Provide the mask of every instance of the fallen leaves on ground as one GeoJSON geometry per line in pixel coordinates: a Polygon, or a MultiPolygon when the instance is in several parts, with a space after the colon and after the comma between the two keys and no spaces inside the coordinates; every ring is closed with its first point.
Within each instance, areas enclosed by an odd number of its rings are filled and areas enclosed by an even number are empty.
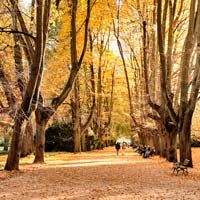
{"type": "Polygon", "coordinates": [[[20,171],[14,171],[10,172],[4,171],[0,171],[0,200],[42,200],[46,199],[51,200],[59,200],[63,199],[72,200],[152,200],[154,199],[159,200],[181,200],[185,199],[190,200],[200,200],[200,152],[198,148],[193,149],[194,168],[189,168],[189,176],[180,175],[176,176],[172,175],[172,163],[167,162],[166,160],[157,156],[145,159],[140,156],[131,148],[126,149],[125,156],[120,155],[116,156],[114,147],[110,147],[103,150],[98,150],[90,152],[84,152],[79,154],[67,153],[54,153],[46,154],[46,164],[31,164],[31,160],[33,160],[33,156],[29,156],[20,167],[20,171]]]}

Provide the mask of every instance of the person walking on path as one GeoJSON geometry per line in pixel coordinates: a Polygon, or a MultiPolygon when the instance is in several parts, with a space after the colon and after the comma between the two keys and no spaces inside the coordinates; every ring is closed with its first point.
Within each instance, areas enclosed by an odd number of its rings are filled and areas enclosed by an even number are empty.
{"type": "Polygon", "coordinates": [[[123,142],[122,145],[122,155],[125,155],[126,146],[126,142],[123,142]]]}
{"type": "Polygon", "coordinates": [[[119,155],[120,145],[120,143],[118,141],[115,145],[115,150],[116,148],[117,157],[119,155]]]}

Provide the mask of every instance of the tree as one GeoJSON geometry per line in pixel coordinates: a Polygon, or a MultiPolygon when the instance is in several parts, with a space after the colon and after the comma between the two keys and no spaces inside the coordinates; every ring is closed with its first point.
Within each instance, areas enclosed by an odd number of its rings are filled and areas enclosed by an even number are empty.
{"type": "Polygon", "coordinates": [[[51,107],[43,107],[43,98],[39,92],[39,88],[41,81],[44,66],[45,54],[45,48],[47,39],[48,31],[48,27],[50,15],[51,1],[45,1],[44,5],[43,2],[39,0],[37,2],[37,7],[36,11],[37,15],[36,20],[36,28],[35,47],[33,48],[26,26],[20,11],[18,7],[13,0],[11,0],[12,5],[16,7],[16,14],[20,24],[22,30],[24,34],[25,44],[27,48],[27,52],[32,62],[30,76],[20,109],[17,111],[16,118],[12,140],[11,149],[8,156],[7,161],[5,168],[7,170],[19,169],[19,158],[21,150],[22,139],[23,135],[23,126],[31,115],[31,114],[37,107],[36,114],[36,154],[34,162],[44,162],[44,156],[43,154],[44,150],[44,138],[45,128],[47,123],[49,119],[65,99],[68,95],[72,87],[74,81],[79,70],[85,53],[87,42],[87,29],[89,21],[90,7],[90,1],[88,0],[88,7],[87,18],[85,24],[85,41],[82,54],[81,55],[79,61],[77,60],[76,39],[76,17],[77,5],[78,1],[73,1],[71,5],[72,16],[71,19],[71,59],[72,67],[69,78],[62,92],[58,97],[54,98],[52,102],[51,107]]]}
{"type": "Polygon", "coordinates": [[[50,106],[46,107],[45,108],[42,104],[43,101],[41,97],[41,104],[39,104],[36,114],[36,151],[34,163],[40,162],[44,162],[44,155],[45,135],[45,128],[50,118],[55,112],[68,96],[73,86],[73,84],[77,76],[77,74],[81,66],[86,51],[88,36],[88,28],[90,16],[91,9],[90,4],[90,0],[87,0],[87,12],[85,22],[84,42],[82,52],[80,56],[80,58],[78,58],[77,51],[77,30],[76,23],[77,9],[78,1],[76,0],[71,2],[70,6],[71,10],[71,25],[70,36],[71,40],[70,44],[71,52],[70,51],[71,59],[71,68],[68,80],[67,81],[60,94],[52,100],[50,106]]]}
{"type": "MultiPolygon", "coordinates": [[[[13,33],[14,46],[14,50],[15,70],[17,80],[17,84],[22,97],[23,97],[23,93],[25,90],[26,84],[26,80],[24,74],[24,68],[22,58],[23,60],[22,49],[21,45],[23,42],[23,38],[21,34],[19,34],[15,33],[14,35],[13,33]]],[[[23,157],[24,157],[32,153],[33,151],[34,140],[33,137],[33,130],[31,116],[29,120],[27,123],[24,133],[22,145],[22,148],[20,156],[23,157]]],[[[18,26],[17,17],[15,12],[11,12],[12,19],[13,25],[13,30],[18,31],[18,26]]],[[[15,6],[14,5],[12,9],[13,11],[15,10],[15,6]]],[[[15,101],[14,103],[16,104],[17,102],[15,101]]],[[[25,45],[24,48],[26,48],[25,45]]]]}
{"type": "MultiPolygon", "coordinates": [[[[131,91],[129,77],[127,69],[127,66],[124,53],[123,47],[120,36],[120,23],[119,25],[120,19],[120,13],[121,1],[118,1],[117,6],[116,23],[114,17],[112,12],[111,12],[113,23],[114,36],[115,36],[117,43],[117,44],[122,61],[124,71],[127,87],[127,91],[129,100],[130,118],[131,118],[130,122],[131,130],[133,131],[136,126],[138,125],[136,120],[135,118],[133,102],[133,97],[131,93],[131,91]]],[[[110,5],[109,6],[110,8],[110,5]]]]}
{"type": "MultiPolygon", "coordinates": [[[[6,33],[6,37],[10,39],[11,41],[9,42],[5,40],[6,43],[10,45],[10,49],[12,49],[10,53],[13,55],[14,59],[14,65],[15,69],[13,69],[13,65],[11,61],[10,63],[10,67],[9,68],[3,67],[2,69],[4,74],[4,78],[7,78],[6,85],[4,80],[4,92],[5,96],[11,96],[14,98],[7,98],[8,104],[8,106],[4,107],[1,111],[1,113],[3,113],[7,110],[9,110],[8,114],[13,121],[15,117],[16,108],[18,107],[18,103],[23,96],[24,90],[25,92],[26,82],[26,77],[24,72],[25,66],[24,68],[23,55],[23,47],[25,52],[27,52],[26,47],[26,45],[24,45],[24,40],[22,36],[23,32],[18,27],[18,23],[16,13],[12,11],[15,10],[16,5],[18,5],[18,1],[16,1],[16,4],[11,6],[11,8],[4,6],[3,10],[5,11],[8,10],[7,16],[11,17],[7,19],[6,24],[2,24],[1,31],[6,33]],[[12,41],[8,34],[8,33],[12,33],[13,38],[13,42],[11,42],[12,41]],[[9,73],[13,75],[12,76],[8,76],[8,68],[10,71],[9,73]],[[15,84],[15,80],[16,78],[16,82],[15,84]],[[15,72],[15,74],[12,73],[15,72]]],[[[22,145],[23,150],[20,156],[24,156],[31,153],[33,150],[33,132],[31,132],[31,119],[29,123],[29,128],[27,128],[28,132],[25,131],[24,136],[24,141],[22,145]],[[28,133],[27,135],[25,134],[28,133]]],[[[31,63],[29,58],[27,58],[28,62],[31,63]]]]}
{"type": "MultiPolygon", "coordinates": [[[[198,25],[198,12],[197,1],[191,1],[189,14],[190,16],[188,26],[188,31],[184,41],[182,57],[181,56],[180,65],[181,72],[180,79],[181,82],[180,87],[180,91],[175,90],[175,87],[171,87],[174,82],[173,77],[173,68],[175,63],[173,57],[173,53],[177,53],[173,49],[175,45],[175,35],[181,23],[179,21],[183,6],[183,1],[180,1],[178,10],[176,13],[177,7],[177,1],[165,1],[164,7],[162,4],[163,1],[158,1],[157,8],[157,36],[160,59],[159,58],[160,66],[160,95],[161,99],[160,104],[152,101],[150,94],[148,90],[149,85],[147,85],[147,91],[150,106],[156,111],[159,117],[154,116],[161,126],[161,129],[164,133],[162,141],[162,146],[167,150],[167,154],[162,156],[166,156],[168,160],[172,161],[176,160],[176,136],[179,132],[180,158],[183,163],[186,158],[190,160],[190,166],[192,166],[192,160],[190,142],[192,116],[196,105],[199,87],[196,77],[198,77],[197,63],[195,71],[192,70],[193,62],[192,55],[194,53],[195,46],[197,43],[197,35],[194,33],[198,25]],[[174,98],[174,95],[179,96],[180,94],[180,99],[178,104],[177,98],[174,98]],[[168,32],[168,37],[166,37],[166,30],[168,24],[167,34],[168,32]],[[189,85],[191,80],[191,86],[189,85]],[[197,20],[195,24],[195,19],[197,20]],[[167,40],[167,43],[164,41],[167,40]]],[[[146,81],[148,84],[148,79],[146,75],[146,81]]],[[[178,80],[176,76],[174,80],[178,80]]],[[[179,85],[178,81],[175,82],[179,85]]],[[[147,69],[145,69],[145,70],[147,74],[147,69]]],[[[196,54],[197,58],[198,54],[196,54]]]]}
{"type": "Polygon", "coordinates": [[[37,15],[36,20],[36,32],[35,45],[35,49],[33,48],[32,43],[30,39],[26,33],[28,33],[26,26],[18,6],[14,0],[10,0],[10,2],[15,8],[16,14],[20,24],[22,30],[25,34],[25,42],[28,48],[28,53],[31,59],[32,63],[31,68],[30,77],[27,84],[27,87],[24,94],[21,105],[17,111],[14,126],[12,137],[11,146],[5,167],[6,170],[13,170],[19,168],[19,160],[21,151],[22,141],[25,126],[29,118],[34,110],[36,109],[38,100],[40,83],[41,83],[43,68],[42,62],[44,61],[45,47],[46,41],[47,39],[46,34],[47,36],[50,9],[51,1],[46,1],[45,3],[41,0],[37,0],[37,7],[36,11],[37,15]]]}
{"type": "MultiPolygon", "coordinates": [[[[191,93],[190,81],[192,83],[196,76],[192,76],[195,74],[193,70],[189,68],[189,63],[192,67],[193,60],[191,59],[195,57],[194,46],[196,42],[194,31],[195,23],[191,24],[189,37],[185,38],[194,38],[193,43],[193,49],[188,45],[185,52],[190,52],[190,54],[184,53],[183,58],[188,61],[184,63],[187,70],[181,70],[182,76],[176,76],[179,72],[175,67],[179,61],[182,63],[177,55],[181,53],[176,50],[182,45],[181,43],[177,44],[178,38],[183,40],[185,35],[184,32],[186,25],[187,4],[182,1],[175,1],[158,1],[156,5],[156,1],[145,2],[141,3],[140,1],[134,2],[125,1],[127,2],[118,1],[118,12],[122,13],[124,8],[126,11],[126,16],[122,14],[115,19],[123,25],[123,29],[128,24],[132,26],[137,23],[136,27],[139,27],[140,33],[135,32],[136,38],[141,37],[139,44],[141,49],[140,53],[135,53],[134,45],[131,40],[131,35],[127,39],[123,37],[122,28],[120,32],[121,40],[120,42],[119,33],[116,38],[119,45],[123,38],[123,48],[126,48],[126,43],[130,47],[132,54],[132,58],[134,58],[135,66],[139,69],[144,68],[139,70],[140,82],[141,88],[136,91],[140,91],[140,97],[146,94],[146,101],[141,98],[140,105],[141,105],[148,101],[149,106],[141,106],[141,108],[146,110],[143,114],[148,111],[148,116],[154,120],[160,134],[150,134],[146,140],[149,144],[151,139],[154,141],[154,145],[158,148],[161,155],[172,161],[176,161],[176,137],[183,122],[180,118],[180,110],[183,119],[186,113],[186,109],[192,100],[189,100],[188,97],[191,93]],[[136,19],[132,19],[128,9],[135,12],[136,19]],[[179,91],[179,81],[181,77],[183,83],[179,91]],[[156,60],[157,49],[160,57],[156,60]],[[157,85],[158,76],[161,82],[157,85]],[[180,100],[178,98],[181,93],[183,95],[180,100]],[[153,9],[153,15],[149,12],[153,9]],[[157,39],[156,36],[155,29],[157,32],[157,39]],[[184,99],[187,99],[186,103],[184,99]],[[145,93],[142,92],[144,89],[145,93]]],[[[193,12],[197,17],[197,7],[193,6],[193,12]]],[[[144,132],[147,129],[143,129],[140,123],[140,131],[144,132]]],[[[118,23],[115,33],[118,33],[119,25],[118,23]]],[[[189,136],[187,136],[186,143],[190,141],[189,136]]],[[[190,156],[187,152],[187,158],[191,160],[190,156]]],[[[147,120],[144,115],[144,125],[147,120]]],[[[124,50],[120,46],[121,52],[124,50]]],[[[179,65],[183,69],[183,64],[179,65]]],[[[191,124],[189,121],[185,124],[191,124]]],[[[133,40],[134,44],[137,40],[133,40]]],[[[183,149],[187,149],[185,145],[183,149]]],[[[191,41],[186,43],[191,44],[191,41]]],[[[184,160],[186,157],[180,159],[184,160]]]]}
{"type": "MultiPolygon", "coordinates": [[[[74,127],[74,131],[75,135],[74,136],[74,152],[81,152],[81,145],[83,150],[87,149],[86,148],[85,139],[86,130],[88,129],[92,122],[94,114],[96,104],[94,103],[96,102],[95,95],[95,86],[94,69],[93,62],[94,61],[90,60],[89,69],[90,67],[90,77],[88,81],[87,78],[87,71],[86,66],[87,68],[87,63],[84,64],[84,73],[86,81],[85,79],[86,98],[87,112],[85,113],[83,108],[81,108],[82,103],[80,101],[81,95],[80,86],[81,88],[80,79],[81,81],[80,76],[78,76],[75,82],[73,90],[74,91],[72,96],[71,101],[72,119],[74,127]],[[89,87],[89,83],[91,83],[91,86],[89,87]],[[91,93],[89,89],[89,88],[91,88],[91,93]],[[84,120],[81,119],[84,118],[84,120]]],[[[89,48],[91,58],[92,60],[93,48],[93,40],[90,32],[89,36],[90,48],[89,48]]]]}
{"type": "Polygon", "coordinates": [[[190,160],[190,166],[192,166],[192,158],[190,141],[191,133],[191,126],[192,118],[194,111],[198,98],[200,87],[200,53],[199,55],[200,37],[199,31],[200,25],[200,1],[191,0],[190,9],[190,13],[188,29],[187,35],[184,42],[182,58],[181,59],[181,85],[180,106],[178,116],[178,127],[180,146],[180,159],[182,163],[186,158],[190,160]],[[197,49],[196,53],[196,57],[194,69],[194,73],[192,75],[192,82],[190,87],[189,80],[189,76],[191,76],[191,67],[193,67],[193,63],[192,54],[195,48],[197,49]]]}

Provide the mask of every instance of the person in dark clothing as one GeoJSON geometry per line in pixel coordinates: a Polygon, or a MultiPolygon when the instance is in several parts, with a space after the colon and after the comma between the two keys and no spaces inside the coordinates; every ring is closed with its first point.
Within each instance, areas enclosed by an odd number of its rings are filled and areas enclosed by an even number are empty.
{"type": "Polygon", "coordinates": [[[118,141],[115,145],[115,147],[117,155],[119,155],[120,145],[120,143],[118,141]]]}

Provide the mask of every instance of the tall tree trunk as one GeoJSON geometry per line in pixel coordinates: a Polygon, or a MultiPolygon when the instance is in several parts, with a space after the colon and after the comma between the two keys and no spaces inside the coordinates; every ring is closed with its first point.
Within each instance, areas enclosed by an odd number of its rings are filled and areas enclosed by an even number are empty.
{"type": "Polygon", "coordinates": [[[19,156],[24,157],[31,154],[32,153],[33,153],[34,144],[33,129],[31,120],[30,119],[27,123],[24,134],[23,139],[21,153],[21,155],[19,156]]]}
{"type": "Polygon", "coordinates": [[[196,0],[191,0],[190,9],[190,13],[188,29],[187,35],[185,39],[182,56],[181,63],[181,94],[180,98],[179,121],[178,126],[180,145],[180,161],[183,162],[186,158],[190,160],[189,166],[193,167],[192,161],[191,148],[190,143],[191,129],[191,125],[193,113],[195,108],[198,97],[200,85],[200,69],[199,71],[200,65],[200,53],[198,50],[197,52],[195,69],[193,74],[192,87],[191,92],[189,86],[189,73],[190,65],[192,66],[193,61],[191,58],[194,49],[195,41],[197,44],[197,48],[199,48],[200,40],[200,35],[199,31],[200,25],[200,2],[196,0]],[[188,95],[190,92],[190,97],[188,100],[188,95]]]}
{"type": "Polygon", "coordinates": [[[157,131],[156,130],[153,134],[153,141],[155,150],[155,154],[159,155],[158,154],[160,153],[159,148],[159,136],[157,131]]]}
{"type": "Polygon", "coordinates": [[[34,163],[44,163],[44,159],[45,141],[45,132],[46,126],[53,111],[52,112],[52,113],[49,112],[49,108],[45,108],[45,107],[38,106],[37,110],[35,112],[36,130],[35,147],[35,154],[34,163]]]}
{"type": "Polygon", "coordinates": [[[167,160],[171,162],[176,162],[177,160],[177,131],[175,128],[175,131],[171,131],[167,133],[167,139],[166,137],[167,143],[167,160]]]}
{"type": "Polygon", "coordinates": [[[184,120],[182,130],[179,136],[180,154],[180,161],[183,162],[186,158],[190,160],[189,165],[191,167],[193,167],[192,157],[191,146],[190,138],[191,136],[191,124],[193,112],[187,112],[184,117],[184,120]]]}
{"type": "MultiPolygon", "coordinates": [[[[149,66],[152,73],[149,77],[149,82],[148,86],[145,86],[150,88],[149,91],[149,95],[151,98],[152,102],[156,102],[158,99],[158,95],[156,94],[157,88],[156,89],[157,75],[158,69],[157,65],[158,61],[157,56],[157,48],[156,41],[157,43],[156,36],[156,30],[154,29],[152,29],[152,32],[150,36],[150,41],[149,41],[151,45],[151,51],[150,62],[150,66],[149,66]]],[[[156,0],[154,0],[154,4],[152,24],[155,25],[156,23],[156,0]]]]}
{"type": "MultiPolygon", "coordinates": [[[[37,105],[38,96],[39,88],[41,80],[41,65],[43,58],[44,54],[43,37],[43,27],[42,29],[43,21],[43,1],[41,0],[37,0],[37,22],[36,35],[37,35],[35,43],[35,48],[33,60],[33,64],[31,67],[30,79],[29,79],[23,98],[22,103],[20,107],[17,112],[14,128],[11,145],[10,151],[8,155],[7,161],[5,167],[6,170],[10,170],[19,169],[19,161],[21,150],[23,135],[24,128],[23,126],[29,118],[36,107],[37,105]]],[[[13,6],[15,6],[15,10],[17,14],[18,20],[23,20],[21,21],[20,21],[21,27],[25,26],[23,19],[19,10],[15,3],[17,3],[15,1],[11,0],[10,0],[13,6]]],[[[27,29],[25,31],[27,34],[27,29]]]]}
{"type": "MultiPolygon", "coordinates": [[[[18,86],[22,96],[23,98],[23,93],[25,89],[25,82],[23,65],[22,58],[22,51],[20,45],[21,39],[22,39],[21,35],[17,34],[14,34],[14,41],[15,45],[14,46],[14,50],[15,70],[18,86]]],[[[24,157],[32,153],[33,151],[33,132],[31,123],[31,119],[27,124],[24,135],[22,144],[21,157],[24,157]]],[[[17,18],[16,14],[14,13],[13,12],[12,18],[13,22],[13,26],[14,30],[18,31],[17,18]]]]}
{"type": "Polygon", "coordinates": [[[74,84],[73,95],[74,93],[71,105],[72,107],[72,117],[74,133],[74,152],[81,152],[81,143],[80,126],[80,106],[79,85],[78,76],[74,84]]]}
{"type": "Polygon", "coordinates": [[[19,162],[21,151],[23,137],[24,129],[25,131],[26,122],[27,122],[26,120],[22,109],[19,109],[17,112],[15,121],[14,128],[12,135],[11,146],[7,159],[5,167],[5,170],[18,170],[19,168],[19,162]]]}
{"type": "Polygon", "coordinates": [[[161,102],[159,116],[160,114],[160,123],[161,129],[165,135],[165,137],[162,137],[161,141],[165,138],[166,141],[161,142],[164,145],[164,156],[170,161],[176,161],[176,140],[171,138],[177,137],[174,131],[176,130],[177,120],[177,116],[174,110],[173,105],[173,96],[171,91],[172,71],[172,50],[174,41],[173,40],[174,15],[171,1],[165,1],[164,9],[162,14],[162,1],[158,0],[157,17],[157,25],[158,43],[160,59],[160,84],[161,102]],[[169,5],[169,22],[168,41],[168,45],[167,54],[165,54],[165,32],[167,21],[166,19],[168,10],[169,5]]]}
{"type": "MultiPolygon", "coordinates": [[[[14,54],[15,66],[15,70],[17,81],[18,87],[21,93],[21,94],[23,98],[23,93],[25,90],[25,86],[26,82],[24,76],[24,72],[22,58],[22,50],[20,46],[20,44],[22,40],[22,36],[18,34],[14,34],[14,44],[15,42],[14,49],[14,54]]],[[[31,122],[30,120],[27,124],[24,135],[22,144],[21,157],[24,157],[32,153],[33,151],[33,132],[31,122]]],[[[14,11],[12,15],[13,26],[14,30],[18,31],[18,26],[16,13],[14,11]]],[[[13,6],[14,10],[17,4],[13,6]]]]}
{"type": "Polygon", "coordinates": [[[90,111],[89,115],[84,125],[81,124],[81,140],[82,144],[81,146],[83,151],[87,150],[87,145],[90,141],[90,137],[86,137],[86,135],[88,131],[88,129],[91,129],[90,126],[92,123],[94,116],[96,105],[95,87],[95,77],[94,73],[93,56],[93,44],[94,40],[92,36],[91,31],[89,33],[89,45],[91,60],[89,66],[90,64],[90,76],[91,90],[91,94],[89,94],[89,90],[86,89],[88,96],[92,97],[91,98],[90,102],[89,100],[88,108],[90,111]],[[91,104],[92,102],[92,106],[90,108],[89,104],[91,104]]]}
{"type": "Polygon", "coordinates": [[[160,134],[159,141],[159,148],[160,156],[166,158],[167,156],[167,150],[166,141],[166,137],[165,133],[158,133],[160,134]]]}
{"type": "Polygon", "coordinates": [[[76,0],[72,1],[71,12],[71,29],[70,33],[71,39],[70,46],[71,44],[71,64],[72,66],[68,80],[59,96],[55,97],[52,101],[51,103],[51,107],[43,107],[39,109],[42,111],[37,111],[42,113],[38,114],[38,118],[41,114],[41,121],[38,119],[38,125],[38,129],[37,134],[42,134],[37,136],[36,143],[36,148],[38,148],[38,150],[36,150],[36,157],[34,162],[44,162],[44,151],[45,133],[45,129],[48,122],[50,118],[55,112],[58,108],[68,96],[70,93],[72,88],[78,72],[81,66],[86,51],[88,36],[88,28],[91,8],[90,7],[90,0],[87,0],[87,13],[85,21],[85,28],[84,43],[81,55],[79,60],[78,61],[77,54],[77,44],[76,39],[77,35],[76,28],[76,24],[77,6],[78,2],[79,1],[76,0]]]}
{"type": "Polygon", "coordinates": [[[96,129],[95,131],[97,135],[100,142],[101,142],[102,138],[102,134],[101,130],[102,126],[102,118],[101,120],[102,116],[102,57],[104,52],[103,43],[105,41],[101,41],[100,48],[99,56],[98,71],[97,89],[97,106],[96,113],[97,111],[96,116],[97,114],[96,119],[96,129]]]}

